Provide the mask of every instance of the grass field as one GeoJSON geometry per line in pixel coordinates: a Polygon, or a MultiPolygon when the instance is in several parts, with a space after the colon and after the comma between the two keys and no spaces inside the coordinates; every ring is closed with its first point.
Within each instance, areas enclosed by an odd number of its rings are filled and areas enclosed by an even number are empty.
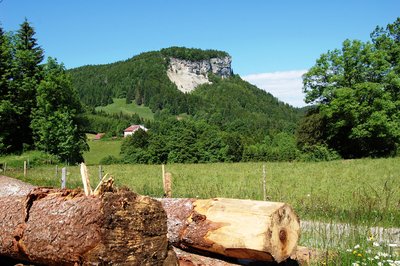
{"type": "Polygon", "coordinates": [[[103,107],[96,107],[96,111],[103,111],[107,113],[118,113],[122,112],[122,113],[130,115],[137,114],[142,118],[148,120],[153,120],[154,116],[154,114],[150,109],[149,107],[141,106],[136,105],[135,102],[126,105],[125,98],[113,98],[113,103],[103,107]]]}
{"type": "Polygon", "coordinates": [[[85,162],[87,165],[98,165],[103,158],[110,155],[117,157],[119,157],[121,145],[123,140],[121,139],[116,139],[118,140],[113,140],[105,141],[99,140],[95,141],[93,140],[89,140],[88,142],[90,149],[89,151],[85,152],[83,154],[85,162]]]}

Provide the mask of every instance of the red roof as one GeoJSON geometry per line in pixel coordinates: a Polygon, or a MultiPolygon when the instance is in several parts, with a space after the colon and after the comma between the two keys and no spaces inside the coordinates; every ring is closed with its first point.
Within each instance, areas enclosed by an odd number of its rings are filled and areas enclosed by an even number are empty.
{"type": "Polygon", "coordinates": [[[102,138],[105,134],[106,133],[99,133],[95,135],[94,140],[98,140],[102,138]]]}
{"type": "Polygon", "coordinates": [[[139,129],[141,127],[138,125],[131,125],[131,126],[125,129],[124,132],[133,132],[139,129]]]}

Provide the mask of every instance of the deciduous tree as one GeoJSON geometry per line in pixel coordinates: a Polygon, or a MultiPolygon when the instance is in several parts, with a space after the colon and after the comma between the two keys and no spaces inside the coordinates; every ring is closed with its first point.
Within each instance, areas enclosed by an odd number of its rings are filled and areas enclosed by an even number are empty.
{"type": "Polygon", "coordinates": [[[73,163],[83,161],[82,153],[87,147],[84,132],[81,132],[77,117],[81,111],[81,105],[76,91],[72,86],[71,81],[62,64],[58,64],[55,59],[49,58],[47,63],[44,67],[43,72],[44,77],[38,87],[36,99],[36,106],[32,114],[32,118],[31,127],[34,133],[34,138],[36,147],[42,150],[58,156],[61,160],[73,163]]]}
{"type": "Polygon", "coordinates": [[[351,41],[347,40],[343,42],[342,49],[336,49],[321,55],[314,66],[303,76],[304,91],[306,95],[305,102],[316,104],[316,108],[320,121],[324,122],[323,130],[321,134],[321,124],[316,124],[314,130],[310,130],[310,125],[300,127],[306,130],[302,130],[302,140],[306,139],[307,130],[312,140],[316,136],[323,136],[325,142],[332,148],[338,151],[344,158],[354,158],[368,156],[385,156],[394,154],[400,141],[400,104],[399,100],[400,82],[400,37],[400,17],[393,24],[389,24],[385,30],[379,27],[371,34],[372,42],[351,41]]]}

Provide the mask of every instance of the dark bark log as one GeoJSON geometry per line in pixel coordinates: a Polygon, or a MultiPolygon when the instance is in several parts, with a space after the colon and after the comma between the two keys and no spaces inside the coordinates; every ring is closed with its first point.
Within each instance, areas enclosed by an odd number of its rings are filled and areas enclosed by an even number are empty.
{"type": "Polygon", "coordinates": [[[129,191],[107,192],[100,197],[90,196],[85,196],[82,192],[70,190],[58,190],[43,188],[36,188],[26,196],[9,196],[0,198],[0,256],[28,261],[34,264],[51,265],[163,265],[167,259],[169,264],[174,263],[174,258],[168,255],[168,247],[166,219],[166,215],[160,203],[148,197],[141,196],[129,191]]]}

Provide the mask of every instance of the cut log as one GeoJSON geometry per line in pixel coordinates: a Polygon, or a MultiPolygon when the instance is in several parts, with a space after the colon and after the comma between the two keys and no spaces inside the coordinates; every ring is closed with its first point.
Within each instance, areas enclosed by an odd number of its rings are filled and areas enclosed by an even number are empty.
{"type": "Polygon", "coordinates": [[[174,247],[174,250],[177,256],[179,263],[180,266],[206,266],[204,265],[211,266],[233,266],[242,265],[225,261],[221,259],[212,258],[210,257],[204,256],[197,254],[186,252],[178,248],[174,247]]]}
{"type": "Polygon", "coordinates": [[[81,191],[48,189],[46,188],[35,188],[26,196],[11,196],[1,197],[0,204],[0,256],[27,261],[34,264],[47,265],[170,265],[176,264],[176,259],[168,250],[166,215],[160,203],[148,197],[141,196],[126,190],[115,192],[106,192],[99,197],[91,196],[85,196],[81,191]]]}
{"type": "Polygon", "coordinates": [[[198,199],[165,199],[160,199],[168,217],[168,239],[174,246],[188,250],[192,249],[203,250],[233,258],[263,261],[272,261],[281,262],[287,259],[295,252],[300,232],[300,226],[298,217],[290,206],[284,203],[220,198],[202,200],[198,199]]]}
{"type": "Polygon", "coordinates": [[[11,196],[24,196],[28,194],[34,187],[34,186],[16,179],[4,176],[0,176],[0,197],[11,196]]]}

